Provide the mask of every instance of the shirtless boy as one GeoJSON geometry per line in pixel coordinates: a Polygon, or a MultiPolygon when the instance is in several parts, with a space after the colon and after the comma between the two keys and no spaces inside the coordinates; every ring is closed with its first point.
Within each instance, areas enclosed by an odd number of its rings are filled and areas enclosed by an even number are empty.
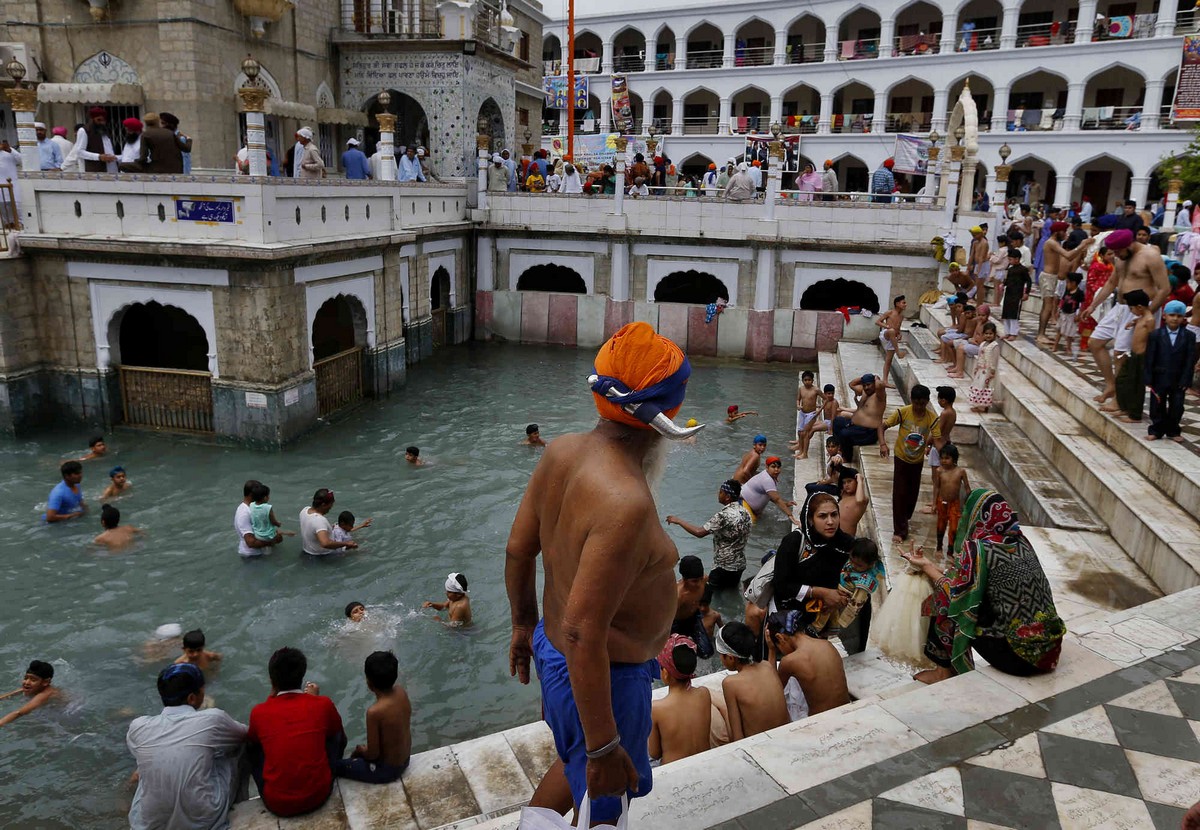
{"type": "Polygon", "coordinates": [[[405,448],[405,461],[414,466],[424,466],[426,462],[419,458],[420,450],[416,445],[405,448]]]}
{"type": "MultiPolygon", "coordinates": [[[[1128,326],[1132,319],[1132,314],[1123,300],[1124,295],[1135,290],[1143,290],[1149,297],[1149,311],[1156,312],[1170,295],[1170,285],[1167,270],[1158,249],[1154,246],[1137,244],[1131,231],[1122,229],[1109,233],[1102,243],[1114,253],[1113,272],[1105,283],[1096,293],[1092,301],[1080,315],[1080,319],[1085,319],[1115,291],[1118,302],[1098,324],[1090,336],[1088,346],[1105,382],[1104,390],[1093,399],[1103,404],[1116,395],[1116,376],[1108,349],[1111,345],[1118,354],[1129,353],[1133,331],[1128,326]]],[[[1115,403],[1100,407],[1103,411],[1117,411],[1115,403]]]]}
{"type": "Polygon", "coordinates": [[[953,406],[957,396],[955,388],[950,386],[940,386],[936,388],[938,404],[941,408],[938,418],[939,436],[930,441],[928,447],[928,464],[931,469],[932,499],[929,505],[921,510],[925,514],[933,514],[937,510],[937,490],[941,467],[939,452],[946,444],[951,443],[951,434],[957,420],[957,413],[953,406]]]}
{"type": "Polygon", "coordinates": [[[537,423],[527,425],[525,432],[527,437],[521,443],[528,446],[545,446],[546,442],[540,437],[540,431],[537,423]]]}
{"type": "Polygon", "coordinates": [[[858,402],[857,409],[851,417],[839,416],[833,420],[833,434],[841,444],[843,460],[847,462],[852,460],[854,447],[879,444],[881,455],[886,452],[882,423],[887,401],[886,385],[869,373],[851,381],[848,385],[858,402]]]}
{"type": "Polygon", "coordinates": [[[734,404],[729,406],[727,410],[727,417],[724,423],[731,424],[745,417],[758,415],[758,411],[752,411],[740,412],[738,405],[734,404]]]}
{"type": "Polygon", "coordinates": [[[939,335],[938,362],[952,365],[955,361],[955,341],[972,338],[979,323],[974,306],[966,305],[962,311],[959,326],[955,328],[946,329],[939,335]]]}
{"type": "Polygon", "coordinates": [[[1080,246],[1071,251],[1065,249],[1063,245],[1071,226],[1066,221],[1054,221],[1051,226],[1051,234],[1042,247],[1044,260],[1043,271],[1037,277],[1041,298],[1041,308],[1039,314],[1038,341],[1048,345],[1053,342],[1046,332],[1049,321],[1056,308],[1058,284],[1067,274],[1077,268],[1087,250],[1086,246],[1080,246]]]}
{"type": "Polygon", "coordinates": [[[1145,354],[1151,332],[1155,330],[1157,324],[1145,291],[1135,290],[1126,293],[1123,298],[1131,315],[1131,330],[1132,334],[1129,353],[1124,361],[1116,379],[1116,410],[1109,413],[1126,423],[1140,423],[1143,416],[1146,384],[1144,366],[1145,354]]]}
{"type": "Polygon", "coordinates": [[[751,450],[747,451],[743,456],[737,469],[731,477],[743,485],[759,471],[759,465],[767,444],[766,436],[760,433],[754,436],[751,450]]]}
{"type": "MultiPolygon", "coordinates": [[[[796,427],[797,437],[796,441],[788,443],[789,448],[794,450],[800,447],[803,436],[810,431],[811,425],[817,418],[820,393],[816,387],[814,373],[810,371],[803,371],[801,378],[801,383],[797,395],[797,414],[796,427]]],[[[806,448],[803,457],[807,457],[806,448]]]]}
{"type": "Polygon", "coordinates": [[[968,251],[967,274],[973,285],[973,292],[978,302],[986,302],[986,293],[985,282],[990,273],[989,245],[985,233],[985,227],[977,225],[970,229],[972,240],[968,251]]]}
{"type": "Polygon", "coordinates": [[[107,451],[105,440],[102,436],[95,436],[89,440],[89,452],[77,460],[82,461],[88,461],[97,459],[106,455],[107,451]]]}
{"type": "Polygon", "coordinates": [[[865,485],[860,474],[852,468],[841,466],[839,470],[840,485],[839,512],[840,516],[839,521],[841,530],[853,536],[857,536],[857,527],[867,507],[868,502],[865,485]]]}
{"type": "MultiPolygon", "coordinates": [[[[437,611],[448,610],[448,622],[451,627],[463,626],[471,623],[472,617],[467,578],[462,573],[450,573],[447,578],[445,585],[447,601],[443,602],[425,601],[421,608],[431,608],[437,611]]],[[[440,616],[435,614],[434,619],[440,620],[440,616]]]]}
{"type": "Polygon", "coordinates": [[[132,483],[128,479],[125,469],[121,466],[115,466],[109,473],[111,482],[102,493],[101,500],[109,499],[118,497],[132,487],[132,483]]]}
{"type": "Polygon", "coordinates": [[[875,324],[881,329],[880,337],[885,355],[882,378],[885,385],[890,385],[892,360],[897,355],[903,360],[906,356],[901,346],[901,327],[907,305],[905,295],[899,295],[894,300],[892,309],[879,317],[875,324]]]}
{"type": "Polygon", "coordinates": [[[213,668],[212,663],[221,661],[222,655],[216,652],[205,650],[206,640],[203,630],[195,629],[184,634],[182,641],[182,655],[173,662],[178,663],[190,663],[197,666],[204,672],[210,672],[213,668]]]}
{"type": "Polygon", "coordinates": [[[690,682],[695,675],[698,657],[694,643],[687,637],[677,634],[671,634],[658,657],[661,680],[668,690],[666,697],[653,701],[651,711],[652,727],[648,742],[650,757],[666,764],[710,749],[710,737],[712,698],[706,687],[693,687],[690,682]]]}
{"type": "Polygon", "coordinates": [[[706,584],[698,606],[698,610],[701,616],[701,621],[706,633],[710,639],[715,636],[715,629],[724,623],[721,613],[711,608],[714,591],[712,584],[706,584]]]}
{"type": "Polygon", "coordinates": [[[699,607],[706,587],[705,574],[702,561],[694,555],[686,555],[679,560],[679,568],[680,578],[676,584],[677,597],[675,618],[671,628],[672,633],[684,635],[693,642],[700,657],[706,658],[711,657],[713,652],[711,642],[704,636],[706,632],[703,626],[703,616],[699,607]]]}
{"type": "Polygon", "coordinates": [[[398,660],[391,651],[377,651],[365,658],[364,669],[367,687],[377,700],[366,711],[367,744],[356,745],[349,758],[333,762],[333,771],[336,776],[369,783],[389,783],[397,780],[408,766],[411,753],[411,703],[404,687],[397,684],[398,672],[398,660]]]}
{"type": "Polygon", "coordinates": [[[722,687],[727,709],[731,742],[790,723],[790,718],[784,696],[783,684],[774,666],[766,662],[752,662],[757,638],[745,623],[735,622],[728,623],[717,631],[716,648],[726,669],[736,673],[723,679],[722,687]]]}
{"type": "Polygon", "coordinates": [[[38,660],[33,660],[29,665],[23,679],[21,688],[0,696],[0,701],[22,694],[27,700],[22,706],[0,718],[0,728],[62,696],[60,690],[52,685],[54,669],[51,664],[38,660]]]}
{"type": "Polygon", "coordinates": [[[945,443],[939,455],[941,472],[934,485],[934,496],[937,517],[936,536],[937,553],[943,553],[943,535],[948,534],[949,544],[953,547],[962,513],[962,492],[971,492],[966,470],[958,465],[959,453],[957,447],[951,443],[945,443]]]}
{"type": "Polygon", "coordinates": [[[807,636],[802,621],[804,615],[798,611],[772,613],[767,622],[767,628],[775,649],[782,655],[777,672],[784,687],[794,677],[803,692],[810,716],[850,703],[842,658],[833,643],[828,640],[807,636]]]}
{"type": "Polygon", "coordinates": [[[103,531],[94,538],[93,542],[114,549],[125,547],[132,542],[136,534],[140,533],[141,529],[126,525],[120,525],[120,511],[107,503],[101,506],[100,521],[103,531]]]}

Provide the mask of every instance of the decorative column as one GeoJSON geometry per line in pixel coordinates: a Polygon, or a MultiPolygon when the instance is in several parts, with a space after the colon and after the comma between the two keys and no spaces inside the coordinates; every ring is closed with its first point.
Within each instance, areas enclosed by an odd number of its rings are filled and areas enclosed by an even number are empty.
{"type": "Polygon", "coordinates": [[[6,90],[5,94],[14,112],[17,129],[18,147],[22,162],[22,170],[29,172],[40,171],[40,155],[37,145],[34,125],[37,102],[36,89],[26,89],[22,86],[26,68],[14,58],[6,68],[18,84],[15,88],[6,90]],[[16,67],[20,67],[19,78],[12,73],[16,67]]]}
{"type": "Polygon", "coordinates": [[[823,56],[823,62],[832,62],[838,59],[839,40],[838,39],[838,24],[827,24],[826,32],[825,46],[823,56]]]}
{"type": "MultiPolygon", "coordinates": [[[[390,103],[390,94],[385,90],[377,96],[377,101],[386,110],[376,115],[380,132],[379,151],[380,155],[379,172],[379,180],[384,181],[395,181],[397,177],[394,143],[394,133],[396,122],[396,116],[386,111],[387,107],[390,103]]],[[[485,138],[489,139],[488,143],[485,147],[490,146],[490,139],[481,129],[476,142],[485,138]]],[[[486,174],[483,183],[486,189],[486,174]]]]}
{"type": "Polygon", "coordinates": [[[1174,228],[1178,210],[1180,192],[1182,188],[1182,182],[1181,178],[1182,168],[1177,161],[1172,168],[1172,179],[1168,181],[1167,192],[1167,201],[1164,216],[1163,229],[1168,230],[1174,228]]]}
{"type": "Polygon", "coordinates": [[[735,67],[735,33],[729,33],[724,35],[724,42],[722,67],[727,69],[735,67]]]}
{"type": "Polygon", "coordinates": [[[1164,87],[1163,80],[1159,79],[1147,81],[1141,115],[1140,130],[1156,130],[1160,128],[1160,117],[1164,87]]]}
{"type": "Polygon", "coordinates": [[[820,110],[817,127],[817,134],[829,134],[831,130],[833,111],[834,94],[830,92],[821,95],[820,104],[820,110]]]}
{"type": "Polygon", "coordinates": [[[874,134],[882,134],[886,133],[887,113],[888,95],[886,91],[875,92],[874,101],[874,108],[870,133],[874,134]]]}
{"type": "Polygon", "coordinates": [[[684,103],[682,98],[673,98],[672,105],[672,114],[671,135],[684,135],[684,110],[683,105],[684,103]]]}
{"type": "Polygon", "coordinates": [[[957,36],[958,22],[958,15],[957,11],[945,12],[943,19],[942,39],[940,43],[939,51],[943,54],[952,53],[956,51],[958,44],[957,36]]]}
{"type": "Polygon", "coordinates": [[[936,144],[940,137],[936,130],[932,130],[930,136],[931,146],[928,153],[929,191],[936,202],[940,195],[941,178],[940,173],[941,162],[940,158],[941,150],[936,144]]]}
{"type": "Polygon", "coordinates": [[[1135,202],[1139,208],[1145,205],[1148,197],[1148,193],[1151,177],[1147,176],[1131,176],[1130,181],[1130,194],[1129,199],[1135,202]]]}
{"type": "Polygon", "coordinates": [[[1177,20],[1177,4],[1173,4],[1168,2],[1159,3],[1158,14],[1155,26],[1155,36],[1160,38],[1173,36],[1177,20]]]}
{"type": "Polygon", "coordinates": [[[488,235],[482,233],[477,235],[476,250],[476,291],[495,291],[493,260],[494,240],[488,235]]]}
{"type": "Polygon", "coordinates": [[[944,225],[948,228],[953,228],[955,214],[959,198],[963,160],[965,155],[965,148],[961,142],[950,147],[951,159],[947,196],[945,207],[944,225]]]}
{"type": "Polygon", "coordinates": [[[1065,110],[1063,131],[1079,131],[1081,126],[1085,84],[1081,82],[1073,82],[1068,85],[1068,95],[1065,110]]]}
{"type": "Polygon", "coordinates": [[[242,108],[246,115],[246,145],[248,153],[249,175],[264,177],[269,174],[266,152],[265,133],[265,101],[270,93],[267,89],[258,87],[252,85],[261,72],[261,66],[252,56],[248,55],[240,66],[247,79],[247,85],[239,88],[238,95],[242,108]]]}
{"type": "Polygon", "coordinates": [[[602,74],[611,75],[614,71],[614,44],[610,41],[605,41],[602,46],[601,67],[602,74]]]}
{"type": "Polygon", "coordinates": [[[881,20],[881,27],[880,40],[877,53],[880,58],[892,58],[895,50],[895,18],[888,17],[881,20]]]}
{"type": "Polygon", "coordinates": [[[731,133],[731,121],[732,117],[731,108],[731,99],[727,97],[721,97],[719,103],[719,111],[718,134],[723,135],[727,135],[731,133]]]}
{"type": "Polygon", "coordinates": [[[558,134],[565,137],[568,133],[568,120],[571,115],[570,102],[568,102],[568,106],[559,110],[559,127],[558,134]]]}
{"type": "Polygon", "coordinates": [[[775,308],[776,283],[775,248],[769,245],[763,245],[757,252],[754,306],[753,311],[770,312],[775,308]]]}
{"type": "Polygon", "coordinates": [[[995,176],[995,182],[992,200],[992,209],[996,216],[996,226],[995,233],[999,234],[1004,229],[1005,211],[1005,204],[1007,196],[1007,187],[1012,168],[1006,162],[1011,153],[1011,149],[1006,143],[1001,146],[999,152],[1002,163],[994,168],[995,176]]]}
{"type": "Polygon", "coordinates": [[[1003,13],[999,45],[1000,50],[1011,49],[1016,47],[1020,9],[1020,2],[1007,4],[1003,8],[1003,13]]]}
{"type": "Polygon", "coordinates": [[[645,45],[644,72],[650,72],[657,71],[657,37],[653,38],[646,38],[645,45]]]}
{"type": "Polygon", "coordinates": [[[948,95],[948,90],[944,87],[939,87],[935,89],[933,99],[933,110],[931,118],[931,130],[942,131],[946,129],[947,121],[948,95]]]}
{"type": "Polygon", "coordinates": [[[523,135],[524,141],[522,145],[522,153],[525,158],[532,160],[535,146],[532,140],[533,138],[533,134],[530,128],[526,127],[523,135]]]}
{"type": "Polygon", "coordinates": [[[772,123],[777,122],[782,124],[783,114],[783,98],[781,94],[770,98],[770,109],[767,115],[771,120],[772,123]]]}
{"type": "Polygon", "coordinates": [[[1072,200],[1072,193],[1074,185],[1074,175],[1056,175],[1056,192],[1054,204],[1059,205],[1069,205],[1072,200]]]}
{"type": "Polygon", "coordinates": [[[774,122],[771,126],[772,140],[769,147],[769,164],[767,172],[767,183],[764,202],[764,220],[771,221],[775,219],[776,202],[781,189],[782,169],[784,162],[785,154],[784,143],[780,140],[781,128],[780,122],[774,122]]]}
{"type": "Polygon", "coordinates": [[[651,99],[644,99],[642,107],[641,128],[641,132],[646,132],[654,122],[654,101],[651,99]]]}
{"type": "Polygon", "coordinates": [[[774,66],[782,66],[787,64],[787,53],[786,49],[788,32],[786,30],[776,30],[774,33],[774,49],[772,61],[774,66]]]}
{"type": "Polygon", "coordinates": [[[1093,30],[1096,22],[1098,0],[1080,0],[1074,40],[1075,44],[1086,44],[1092,41],[1093,30]]]}
{"type": "Polygon", "coordinates": [[[686,36],[676,36],[676,44],[674,66],[674,70],[682,70],[686,69],[687,61],[687,41],[686,36]]]}
{"type": "Polygon", "coordinates": [[[623,206],[625,191],[625,181],[627,140],[623,136],[616,139],[616,150],[614,208],[614,215],[623,216],[623,206]]]}
{"type": "Polygon", "coordinates": [[[994,133],[1004,133],[1007,128],[1007,115],[1010,92],[1010,87],[1006,86],[995,87],[992,117],[990,130],[994,133]]]}
{"type": "MultiPolygon", "coordinates": [[[[477,202],[479,210],[487,210],[489,206],[487,186],[488,182],[488,170],[490,159],[490,135],[478,134],[477,139],[477,202]]],[[[384,166],[381,158],[380,171],[382,180],[384,166]]],[[[393,161],[392,169],[393,181],[395,177],[395,168],[393,161]]]]}
{"type": "Polygon", "coordinates": [[[598,121],[598,132],[602,134],[607,134],[611,128],[611,84],[609,84],[609,90],[606,96],[601,97],[600,102],[600,111],[598,121]]]}
{"type": "Polygon", "coordinates": [[[613,243],[612,249],[610,297],[613,302],[625,302],[631,299],[630,295],[629,262],[629,247],[627,242],[622,241],[613,243]]]}

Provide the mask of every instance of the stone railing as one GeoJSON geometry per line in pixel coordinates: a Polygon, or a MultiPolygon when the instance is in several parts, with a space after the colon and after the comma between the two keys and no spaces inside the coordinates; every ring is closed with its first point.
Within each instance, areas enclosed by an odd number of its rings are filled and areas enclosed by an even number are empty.
{"type": "Polygon", "coordinates": [[[223,243],[252,246],[338,241],[358,237],[372,237],[465,221],[467,216],[466,184],[460,178],[439,183],[382,183],[366,181],[253,178],[242,176],[168,176],[46,173],[24,174],[18,184],[26,237],[48,236],[72,239],[120,239],[195,244],[223,243]]]}

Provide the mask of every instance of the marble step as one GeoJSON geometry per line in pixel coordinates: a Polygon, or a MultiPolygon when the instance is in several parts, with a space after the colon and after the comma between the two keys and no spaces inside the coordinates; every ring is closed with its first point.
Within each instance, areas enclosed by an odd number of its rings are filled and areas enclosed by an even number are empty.
{"type": "Polygon", "coordinates": [[[1107,526],[1085,502],[1081,500],[1034,443],[1014,424],[999,416],[985,415],[980,433],[979,448],[1003,484],[1006,496],[1015,502],[1023,524],[1069,530],[1108,531],[1107,526]]]}
{"type": "Polygon", "coordinates": [[[1005,360],[1000,372],[1009,372],[1002,410],[1048,458],[1056,470],[1070,483],[1097,514],[1104,517],[1115,540],[1163,592],[1169,593],[1200,585],[1200,527],[1194,517],[1158,490],[1142,471],[1057,404],[1051,398],[1005,360]]]}
{"type": "Polygon", "coordinates": [[[1200,520],[1200,457],[1187,448],[1168,441],[1145,442],[1146,426],[1122,423],[1100,412],[1092,397],[1100,391],[1083,378],[1066,368],[1060,361],[1024,339],[1003,344],[1002,355],[1005,361],[1116,453],[1144,475],[1152,484],[1172,499],[1195,519],[1200,520]]]}

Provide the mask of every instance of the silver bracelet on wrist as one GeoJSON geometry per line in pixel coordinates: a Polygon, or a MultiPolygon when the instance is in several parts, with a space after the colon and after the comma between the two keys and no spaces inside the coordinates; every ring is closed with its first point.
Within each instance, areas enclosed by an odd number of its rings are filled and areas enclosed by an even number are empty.
{"type": "Polygon", "coordinates": [[[614,738],[603,746],[595,750],[585,750],[585,755],[588,760],[596,760],[604,757],[612,752],[622,744],[619,732],[614,738]]]}

